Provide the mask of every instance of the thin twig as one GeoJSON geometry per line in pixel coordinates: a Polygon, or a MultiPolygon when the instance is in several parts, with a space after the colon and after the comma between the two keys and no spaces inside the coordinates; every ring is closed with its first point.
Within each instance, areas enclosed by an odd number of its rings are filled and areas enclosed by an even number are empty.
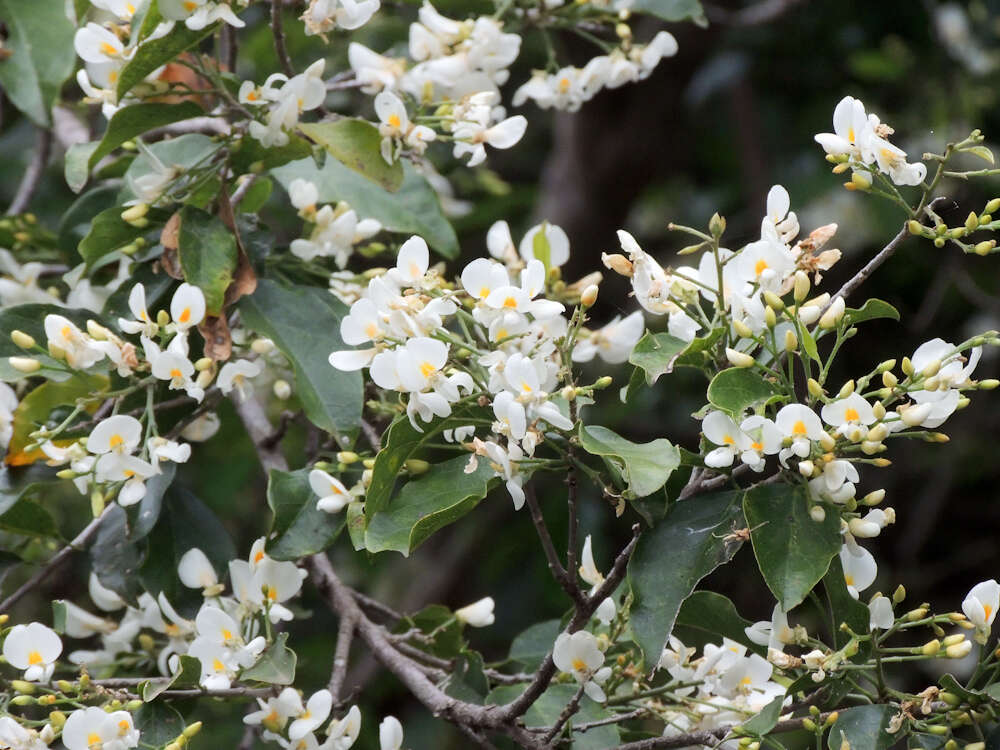
{"type": "MultiPolygon", "coordinates": [[[[581,593],[577,578],[577,545],[579,524],[577,506],[578,485],[574,459],[575,453],[573,441],[569,440],[567,447],[567,453],[569,460],[569,465],[567,469],[567,508],[568,518],[566,566],[569,582],[577,594],[581,593]]],[[[573,398],[569,403],[569,419],[575,426],[577,419],[577,401],[573,398]]],[[[574,601],[579,601],[579,597],[574,597],[574,601]]]]}
{"type": "Polygon", "coordinates": [[[354,635],[355,623],[353,618],[348,615],[342,615],[339,626],[337,640],[330,679],[328,685],[328,689],[332,696],[334,704],[339,704],[341,691],[346,677],[349,660],[350,650],[354,635]]]}
{"type": "Polygon", "coordinates": [[[565,707],[551,728],[542,740],[547,744],[551,743],[569,720],[577,711],[587,683],[583,682],[579,687],[573,697],[565,707]]]}
{"type": "Polygon", "coordinates": [[[47,129],[39,129],[34,153],[32,159],[24,173],[15,193],[14,198],[8,208],[6,214],[13,215],[23,213],[27,208],[39,184],[48,160],[52,141],[52,132],[47,129]]]}
{"type": "Polygon", "coordinates": [[[533,486],[529,485],[524,488],[526,502],[529,508],[531,518],[536,530],[547,560],[550,571],[553,577],[578,608],[584,603],[584,596],[574,579],[562,565],[550,534],[544,520],[533,486]]]}
{"type": "Polygon", "coordinates": [[[618,714],[601,719],[573,725],[572,732],[585,732],[594,728],[611,724],[615,724],[640,718],[646,714],[651,713],[651,710],[647,708],[640,708],[628,713],[618,714]]]}
{"type": "Polygon", "coordinates": [[[78,550],[84,546],[98,529],[102,521],[114,505],[110,503],[99,516],[91,520],[77,536],[61,549],[39,570],[20,587],[0,603],[0,613],[6,613],[23,596],[37,587],[60,564],[73,552],[78,550]]]}
{"type": "Polygon", "coordinates": [[[361,429],[372,448],[374,452],[378,453],[381,449],[381,439],[379,434],[371,424],[362,418],[361,423],[361,429]]]}
{"type": "MultiPolygon", "coordinates": [[[[667,750],[671,748],[680,748],[703,745],[714,746],[740,724],[731,724],[716,729],[699,731],[677,735],[652,738],[619,745],[617,750],[667,750]]],[[[821,726],[832,712],[827,712],[815,717],[804,717],[779,721],[769,734],[794,731],[802,728],[804,721],[809,720],[821,726]]]]}
{"type": "Polygon", "coordinates": [[[294,76],[295,72],[290,60],[286,47],[281,15],[282,4],[282,0],[271,0],[271,26],[275,50],[282,68],[285,74],[290,77],[294,76]]]}

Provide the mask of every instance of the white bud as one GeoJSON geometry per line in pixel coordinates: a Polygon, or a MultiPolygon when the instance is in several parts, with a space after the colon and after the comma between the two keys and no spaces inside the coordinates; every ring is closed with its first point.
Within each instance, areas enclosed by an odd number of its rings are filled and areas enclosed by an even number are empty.
{"type": "Polygon", "coordinates": [[[260,355],[265,355],[271,352],[275,347],[274,342],[268,338],[257,338],[251,344],[251,350],[260,355]]]}
{"type": "Polygon", "coordinates": [[[726,348],[726,356],[730,363],[736,367],[744,368],[752,366],[755,361],[753,357],[747,354],[735,350],[731,348],[726,348]]]}
{"type": "Polygon", "coordinates": [[[273,391],[276,397],[281,400],[286,400],[291,396],[292,390],[290,385],[286,380],[280,379],[274,382],[273,387],[273,391]]]}

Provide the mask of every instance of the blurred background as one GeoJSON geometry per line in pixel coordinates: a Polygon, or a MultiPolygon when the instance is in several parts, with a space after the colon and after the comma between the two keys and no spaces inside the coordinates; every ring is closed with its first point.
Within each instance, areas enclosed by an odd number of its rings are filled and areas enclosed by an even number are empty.
{"type": "MultiPolygon", "coordinates": [[[[709,25],[668,24],[681,49],[643,83],[601,93],[574,115],[522,108],[530,123],[525,139],[511,151],[491,151],[485,170],[459,168],[445,153],[429,152],[470,210],[455,220],[464,256],[448,268],[453,273],[485,250],[485,231],[497,218],[509,220],[515,239],[543,218],[566,229],[573,255],[563,274],[569,280],[600,268],[600,253],[618,251],[614,230],[625,227],[666,267],[687,240],[666,230],[670,221],[703,228],[715,210],[727,217],[726,245],[736,248],[758,237],[766,192],[776,182],[787,187],[804,233],[834,221],[843,259],[828,275],[829,290],[840,285],[899,230],[903,217],[889,202],[843,190],[843,178],[832,174],[812,134],[830,130],[833,108],[844,95],[853,95],[895,128],[893,140],[915,159],[981,127],[990,146],[1000,124],[1000,2],[819,2],[767,0],[703,4],[709,25]]],[[[899,520],[869,545],[880,565],[876,588],[887,594],[904,582],[910,607],[926,601],[942,611],[956,609],[973,583],[1000,575],[997,538],[1000,525],[1000,394],[980,394],[941,428],[953,438],[948,445],[890,443],[891,468],[863,472],[860,494],[883,486],[899,520]]],[[[512,638],[535,621],[562,616],[566,603],[549,576],[527,513],[513,513],[508,496],[499,490],[464,520],[433,537],[409,559],[353,553],[345,538],[332,555],[346,581],[406,612],[436,601],[456,608],[488,594],[497,601],[495,626],[466,634],[488,660],[503,660],[512,638]]],[[[1000,328],[1000,269],[997,259],[964,255],[911,238],[854,298],[880,297],[898,308],[903,321],[868,322],[838,357],[831,388],[887,359],[909,355],[921,342],[937,337],[956,342],[983,330],[1000,328]]],[[[235,415],[224,405],[223,428],[182,471],[180,480],[221,515],[241,552],[268,528],[263,476],[235,415]]],[[[685,370],[663,378],[626,409],[616,394],[627,377],[625,370],[584,417],[639,442],[662,436],[696,450],[699,424],[689,416],[703,403],[705,382],[700,373],[685,370]]],[[[462,748],[468,741],[426,713],[357,649],[346,685],[359,690],[365,730],[357,748],[376,748],[375,717],[394,712],[405,726],[407,747],[462,748]]],[[[322,688],[329,675],[336,624],[308,585],[300,606],[314,615],[289,627],[300,658],[297,687],[322,688]]],[[[750,559],[749,545],[705,583],[730,597],[750,621],[769,617],[773,602],[750,559]]],[[[583,490],[582,534],[592,533],[598,568],[607,569],[635,517],[628,511],[620,520],[595,491],[583,490]]],[[[4,102],[0,141],[0,206],[9,202],[34,142],[32,127],[4,102]]],[[[239,76],[260,80],[277,66],[261,8],[251,8],[242,41],[239,76]]],[[[33,600],[21,602],[18,618],[47,618],[50,599],[71,598],[86,606],[86,565],[65,566],[33,600]]],[[[305,62],[327,55],[327,72],[346,68],[346,39],[303,38],[290,7],[286,23],[293,60],[305,62]]],[[[954,227],[1000,192],[1000,177],[971,183],[945,182],[941,191],[956,201],[941,216],[954,227]]],[[[404,4],[394,13],[382,12],[354,38],[379,51],[401,42],[417,5],[404,4]]],[[[65,186],[57,153],[32,208],[53,231],[74,197],[65,186]]],[[[202,707],[211,736],[195,742],[235,747],[243,736],[239,706],[202,707]]],[[[620,279],[607,278],[592,317],[595,325],[637,308],[620,279]]],[[[279,188],[260,212],[262,221],[276,230],[284,247],[301,226],[279,188]]],[[[564,487],[553,479],[538,489],[557,547],[565,538],[564,487]]],[[[513,89],[545,60],[541,41],[528,36],[510,80],[513,89]]],[[[82,526],[87,510],[76,495],[52,499],[66,531],[82,526]]],[[[562,57],[581,65],[597,51],[574,37],[559,40],[562,57]]],[[[489,3],[449,0],[436,6],[451,17],[492,10],[489,3]]],[[[283,445],[292,467],[302,466],[302,435],[293,427],[283,445]]],[[[339,93],[327,105],[332,109],[371,106],[361,94],[339,93]]],[[[996,350],[988,349],[975,376],[998,377],[996,350]]],[[[662,24],[646,19],[634,27],[637,39],[649,39],[662,24]]],[[[71,101],[80,97],[71,81],[63,95],[71,101]]],[[[971,156],[960,168],[985,167],[971,156]]],[[[97,133],[104,127],[99,115],[91,115],[97,133]]],[[[897,678],[921,684],[923,675],[897,678]]]]}

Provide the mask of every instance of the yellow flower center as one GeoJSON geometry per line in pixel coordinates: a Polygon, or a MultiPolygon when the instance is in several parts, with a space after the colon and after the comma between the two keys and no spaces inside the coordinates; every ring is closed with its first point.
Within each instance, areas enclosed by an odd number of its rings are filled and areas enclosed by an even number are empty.
{"type": "Polygon", "coordinates": [[[64,325],[60,331],[61,336],[68,339],[72,332],[72,328],[68,325],[64,325]]]}
{"type": "Polygon", "coordinates": [[[124,719],[118,722],[119,733],[123,735],[129,731],[131,727],[130,722],[124,719]]]}
{"type": "Polygon", "coordinates": [[[378,332],[378,328],[375,323],[369,323],[365,329],[366,335],[370,338],[375,338],[378,332]]]}
{"type": "Polygon", "coordinates": [[[197,7],[197,3],[192,0],[187,0],[183,3],[183,7],[190,12],[194,11],[197,7]]]}
{"type": "Polygon", "coordinates": [[[854,579],[853,575],[845,573],[844,577],[845,581],[848,586],[853,586],[854,584],[854,579]]]}
{"type": "Polygon", "coordinates": [[[754,451],[758,451],[758,452],[763,450],[763,444],[759,442],[752,442],[751,446],[754,451]]]}
{"type": "Polygon", "coordinates": [[[103,53],[110,56],[116,54],[117,52],[116,48],[108,42],[102,42],[100,48],[103,53]]]}
{"type": "Polygon", "coordinates": [[[109,445],[112,450],[118,448],[124,444],[124,440],[122,436],[116,433],[112,435],[109,441],[109,445]]]}
{"type": "Polygon", "coordinates": [[[190,307],[185,307],[179,316],[178,321],[182,323],[186,323],[190,320],[191,314],[190,307]]]}
{"type": "Polygon", "coordinates": [[[419,368],[421,373],[425,378],[429,378],[437,369],[429,362],[425,361],[420,364],[419,368]]]}
{"type": "Polygon", "coordinates": [[[220,672],[224,671],[225,668],[223,663],[217,658],[213,660],[212,666],[215,671],[220,672]]]}
{"type": "Polygon", "coordinates": [[[568,78],[564,77],[558,83],[558,88],[559,92],[563,94],[567,93],[570,87],[571,83],[568,78]]]}
{"type": "Polygon", "coordinates": [[[573,669],[577,671],[585,671],[587,664],[582,660],[578,658],[573,660],[572,665],[573,669]]]}
{"type": "Polygon", "coordinates": [[[856,409],[851,408],[847,408],[845,412],[845,419],[848,421],[855,421],[859,420],[859,415],[856,409]]]}
{"type": "Polygon", "coordinates": [[[735,444],[735,440],[729,435],[725,435],[723,439],[723,443],[726,445],[733,445],[735,444]]]}
{"type": "Polygon", "coordinates": [[[852,126],[848,131],[847,138],[848,141],[853,144],[855,140],[855,132],[852,126]]]}
{"type": "Polygon", "coordinates": [[[803,420],[799,420],[794,423],[792,431],[794,435],[807,435],[807,429],[803,420]]]}
{"type": "Polygon", "coordinates": [[[331,494],[336,495],[342,495],[343,491],[335,484],[331,482],[330,487],[331,494]]]}
{"type": "Polygon", "coordinates": [[[401,125],[401,119],[397,114],[393,113],[388,118],[388,124],[392,127],[398,129],[401,125]]]}
{"type": "Polygon", "coordinates": [[[482,286],[479,292],[479,297],[484,298],[482,297],[487,297],[489,295],[490,291],[489,287],[485,286],[482,286]]]}
{"type": "Polygon", "coordinates": [[[261,550],[259,550],[254,556],[254,563],[258,563],[265,557],[265,553],[261,550]]]}
{"type": "Polygon", "coordinates": [[[101,744],[101,738],[99,734],[95,732],[88,733],[87,740],[88,746],[92,746],[101,744]]]}
{"type": "Polygon", "coordinates": [[[35,665],[43,663],[43,659],[41,655],[38,651],[30,651],[28,657],[28,661],[29,665],[35,665]]]}
{"type": "Polygon", "coordinates": [[[223,639],[226,641],[229,641],[233,639],[233,633],[227,629],[223,629],[222,632],[223,639]]]}
{"type": "Polygon", "coordinates": [[[514,296],[508,296],[504,301],[503,306],[509,308],[517,308],[517,302],[514,296]]]}
{"type": "Polygon", "coordinates": [[[765,260],[761,259],[756,262],[755,267],[755,275],[758,276],[769,267],[765,260]]]}
{"type": "Polygon", "coordinates": [[[181,378],[182,376],[182,372],[177,368],[173,368],[170,372],[171,378],[181,378]]]}
{"type": "Polygon", "coordinates": [[[993,610],[989,604],[984,603],[983,606],[985,617],[988,620],[990,617],[993,610]]]}

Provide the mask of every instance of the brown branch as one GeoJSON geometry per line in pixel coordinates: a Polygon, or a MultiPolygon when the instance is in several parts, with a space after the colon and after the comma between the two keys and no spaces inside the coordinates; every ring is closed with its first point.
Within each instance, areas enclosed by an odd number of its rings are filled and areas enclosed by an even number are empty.
{"type": "MultiPolygon", "coordinates": [[[[732,724],[712,730],[706,730],[677,735],[651,738],[623,744],[618,746],[617,750],[667,750],[671,748],[682,748],[701,745],[713,746],[728,736],[730,732],[741,724],[732,724]]],[[[821,726],[833,712],[827,712],[815,717],[806,717],[782,720],[778,722],[769,734],[779,733],[798,730],[803,727],[803,721],[809,720],[821,726]]]]}
{"type": "Polygon", "coordinates": [[[568,572],[560,560],[545,522],[532,485],[527,485],[524,489],[526,500],[532,521],[535,527],[553,577],[564,591],[573,601],[578,610],[585,603],[585,598],[573,575],[568,572]]]}
{"type": "Polygon", "coordinates": [[[579,687],[573,697],[565,707],[551,728],[546,734],[542,740],[547,744],[551,743],[569,720],[579,710],[579,704],[582,699],[587,682],[583,682],[579,687]]]}
{"type": "Polygon", "coordinates": [[[49,158],[52,140],[52,132],[47,129],[39,129],[34,154],[19,183],[13,199],[6,212],[9,216],[22,213],[27,209],[42,177],[49,158]]]}
{"type": "Polygon", "coordinates": [[[77,536],[61,549],[39,570],[21,586],[0,603],[0,613],[7,613],[14,604],[51,574],[71,553],[78,550],[84,546],[98,529],[102,521],[115,504],[109,504],[99,516],[91,520],[77,536]]]}
{"type": "MultiPolygon", "coordinates": [[[[577,507],[578,486],[574,459],[575,455],[573,439],[569,439],[567,447],[567,455],[569,459],[569,465],[567,471],[567,508],[568,518],[566,567],[569,581],[574,591],[571,595],[576,603],[583,596],[577,579],[577,549],[579,525],[577,507]]],[[[569,419],[575,426],[577,419],[577,402],[572,398],[569,402],[569,419]]]]}
{"type": "Polygon", "coordinates": [[[275,50],[283,71],[287,76],[291,77],[295,75],[295,72],[288,54],[286,47],[281,15],[282,4],[281,0],[271,0],[271,28],[274,41],[275,50]]]}
{"type": "Polygon", "coordinates": [[[355,629],[355,621],[351,616],[346,614],[341,616],[333,662],[333,667],[328,685],[328,689],[332,696],[334,704],[338,704],[348,668],[350,651],[355,629]]]}

